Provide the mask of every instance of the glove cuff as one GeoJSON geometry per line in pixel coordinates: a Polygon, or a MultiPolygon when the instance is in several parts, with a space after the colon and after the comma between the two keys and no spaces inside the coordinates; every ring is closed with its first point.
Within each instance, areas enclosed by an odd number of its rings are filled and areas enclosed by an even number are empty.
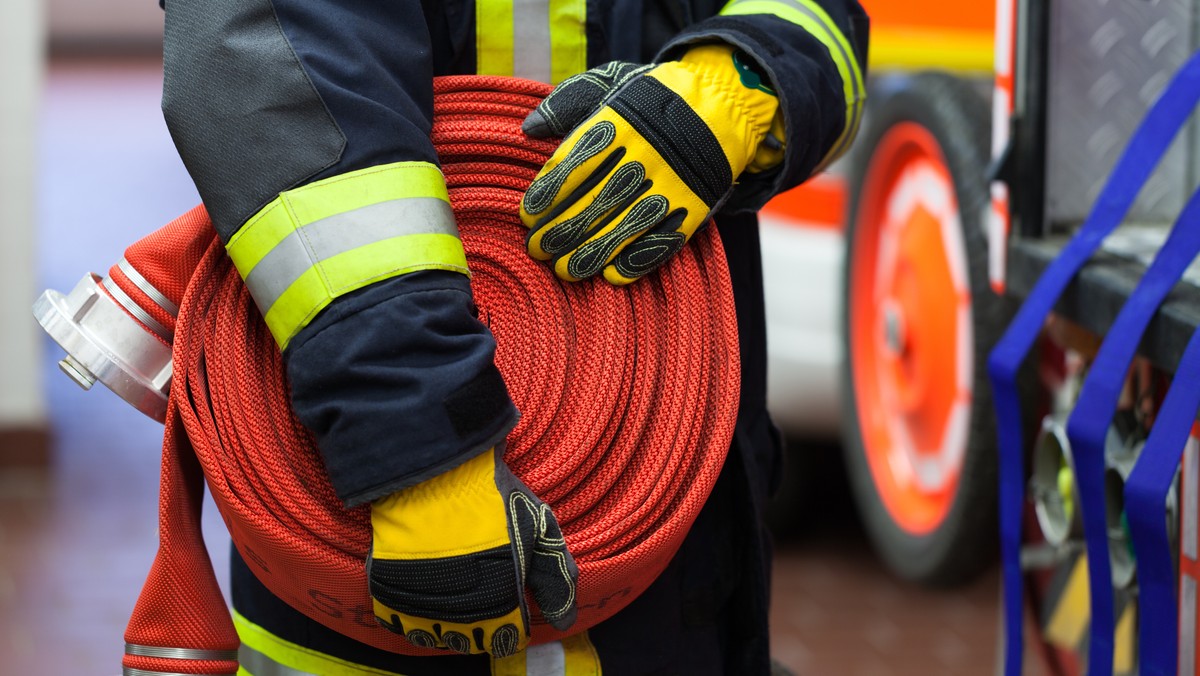
{"type": "Polygon", "coordinates": [[[507,545],[510,541],[505,500],[499,491],[495,479],[497,458],[495,448],[489,450],[442,474],[378,500],[372,504],[373,557],[398,560],[456,556],[507,545]]]}
{"type": "MultiPolygon", "coordinates": [[[[720,43],[709,43],[693,47],[683,54],[678,63],[699,80],[702,96],[714,96],[724,104],[722,113],[727,117],[732,113],[734,119],[728,124],[716,125],[728,129],[727,134],[740,142],[735,145],[727,145],[732,139],[721,139],[726,147],[740,148],[739,157],[731,153],[730,158],[735,176],[747,167],[758,155],[780,111],[778,96],[764,76],[758,72],[756,62],[731,45],[720,43]]],[[[721,135],[721,130],[715,126],[713,131],[721,135]]]]}
{"type": "Polygon", "coordinates": [[[420,270],[445,270],[468,274],[466,259],[441,171],[435,165],[424,162],[400,162],[334,176],[281,194],[262,209],[231,237],[225,248],[252,295],[281,350],[335,298],[388,278],[420,270]]]}

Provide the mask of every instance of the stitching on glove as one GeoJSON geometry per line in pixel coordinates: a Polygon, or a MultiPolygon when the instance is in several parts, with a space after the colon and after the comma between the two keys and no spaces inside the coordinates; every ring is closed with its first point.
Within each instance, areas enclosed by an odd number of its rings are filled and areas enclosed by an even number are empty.
{"type": "Polygon", "coordinates": [[[566,180],[574,170],[612,144],[616,136],[615,126],[610,123],[601,123],[584,132],[572,149],[555,167],[532,183],[524,196],[523,205],[525,211],[531,215],[538,215],[551,206],[566,180]]]}

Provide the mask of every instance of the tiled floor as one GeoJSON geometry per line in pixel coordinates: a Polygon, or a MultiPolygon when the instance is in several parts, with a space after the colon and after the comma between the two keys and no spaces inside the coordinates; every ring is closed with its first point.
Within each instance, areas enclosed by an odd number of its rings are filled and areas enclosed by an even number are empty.
{"type": "MultiPolygon", "coordinates": [[[[116,674],[119,670],[123,629],[155,551],[158,456],[161,428],[101,389],[85,394],[56,371],[57,348],[47,341],[44,361],[57,444],[54,465],[48,470],[0,471],[0,673],[30,675],[116,674]]],[[[967,588],[949,592],[924,591],[889,578],[866,547],[843,492],[822,481],[801,484],[779,537],[773,611],[774,651],[781,661],[802,675],[987,674],[994,670],[997,576],[994,571],[967,588]]],[[[104,272],[128,244],[193,205],[198,200],[173,150],[158,112],[160,65],[153,62],[126,61],[114,64],[59,63],[50,68],[42,127],[40,286],[68,291],[85,271],[104,272]]],[[[211,509],[206,527],[211,549],[221,559],[229,545],[211,509]]],[[[817,472],[837,472],[835,462],[817,463],[817,472]]],[[[812,447],[808,453],[836,454],[834,447],[812,447]]]]}
{"type": "MultiPolygon", "coordinates": [[[[888,574],[868,545],[848,493],[837,446],[794,442],[789,450],[792,460],[782,492],[773,507],[772,522],[777,536],[771,620],[773,655],[800,675],[843,675],[854,676],[991,674],[995,672],[999,591],[999,569],[988,570],[980,579],[958,590],[930,590],[900,581],[888,574]]],[[[1035,676],[1042,671],[1029,659],[1025,673],[1035,676]]]]}

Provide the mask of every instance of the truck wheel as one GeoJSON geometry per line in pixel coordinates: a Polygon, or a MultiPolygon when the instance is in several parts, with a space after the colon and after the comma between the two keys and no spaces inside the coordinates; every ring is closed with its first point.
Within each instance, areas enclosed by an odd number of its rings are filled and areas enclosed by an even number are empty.
{"type": "Polygon", "coordinates": [[[888,78],[875,84],[865,129],[851,161],[852,198],[843,289],[843,450],[855,498],[873,544],[895,574],[934,586],[968,581],[996,556],[996,458],[994,416],[986,372],[986,356],[1004,325],[1003,301],[989,289],[984,219],[990,196],[986,175],[989,158],[990,116],[986,103],[965,82],[937,72],[888,78]]]}

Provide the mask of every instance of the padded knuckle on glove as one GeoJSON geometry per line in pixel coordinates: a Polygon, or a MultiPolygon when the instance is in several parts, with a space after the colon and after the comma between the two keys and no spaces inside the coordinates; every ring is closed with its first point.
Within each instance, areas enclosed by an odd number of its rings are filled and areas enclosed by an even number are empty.
{"type": "Polygon", "coordinates": [[[566,79],[556,87],[526,120],[521,128],[532,137],[564,136],[581,123],[602,104],[605,98],[631,78],[653,66],[617,61],[612,61],[566,79]]]}
{"type": "Polygon", "coordinates": [[[684,60],[634,69],[609,64],[562,83],[530,118],[562,122],[579,118],[583,107],[595,110],[576,126],[530,186],[522,202],[521,218],[530,229],[526,245],[532,257],[552,262],[556,275],[571,282],[601,274],[612,284],[625,284],[644,276],[673,257],[732,192],[735,177],[748,167],[767,133],[778,106],[772,91],[744,78],[732,46],[707,45],[689,51],[684,60]],[[598,106],[591,102],[608,86],[607,94],[598,106]]]}

